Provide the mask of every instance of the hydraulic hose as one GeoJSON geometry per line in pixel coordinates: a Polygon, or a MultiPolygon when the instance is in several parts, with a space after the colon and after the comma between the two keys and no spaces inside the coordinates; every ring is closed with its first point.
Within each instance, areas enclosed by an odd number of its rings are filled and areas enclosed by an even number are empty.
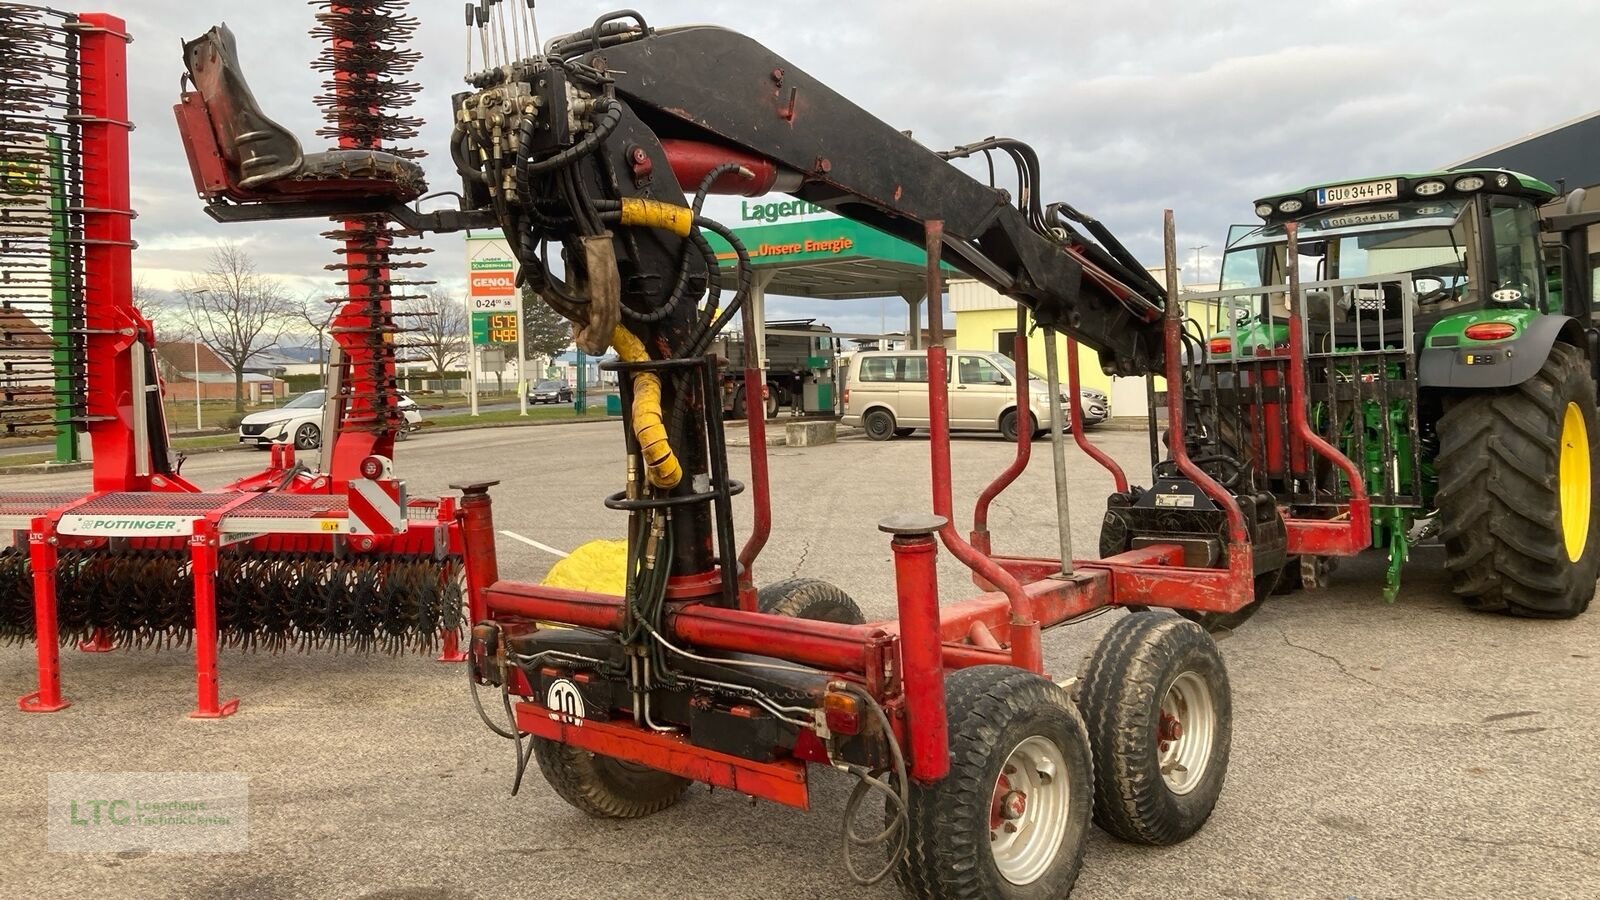
{"type": "MultiPolygon", "coordinates": [[[[681,465],[669,444],[662,411],[662,386],[659,376],[649,372],[640,372],[633,375],[634,394],[631,415],[632,426],[646,466],[648,479],[653,486],[663,489],[675,488],[681,481],[683,473],[681,465]]],[[[612,332],[612,343],[622,361],[626,363],[647,363],[650,359],[642,341],[620,324],[612,332]]]]}

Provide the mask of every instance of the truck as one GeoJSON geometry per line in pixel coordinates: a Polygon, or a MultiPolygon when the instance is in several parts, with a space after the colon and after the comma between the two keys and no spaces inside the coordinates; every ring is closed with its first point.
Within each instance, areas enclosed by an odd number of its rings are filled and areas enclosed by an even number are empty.
{"type": "MultiPolygon", "coordinates": [[[[836,361],[839,347],[830,327],[813,319],[765,322],[766,364],[764,368],[766,417],[774,419],[785,406],[797,413],[834,413],[834,386],[837,382],[836,361]]],[[[734,419],[746,417],[746,391],[743,378],[746,344],[737,330],[722,334],[711,347],[721,364],[719,375],[724,415],[734,419]]]]}

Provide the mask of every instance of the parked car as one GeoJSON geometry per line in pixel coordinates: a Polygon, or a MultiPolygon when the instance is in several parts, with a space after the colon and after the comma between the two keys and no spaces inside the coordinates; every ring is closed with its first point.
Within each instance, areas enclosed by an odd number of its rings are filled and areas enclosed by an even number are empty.
{"type": "Polygon", "coordinates": [[[553,380],[540,381],[529,389],[528,402],[535,405],[543,403],[561,404],[574,402],[574,389],[563,381],[553,380]]]}
{"type": "MultiPolygon", "coordinates": [[[[850,360],[845,396],[844,424],[862,427],[873,441],[905,436],[929,425],[926,355],[921,351],[868,351],[855,353],[850,360]]],[[[1038,424],[1049,420],[1049,398],[1044,380],[1036,376],[1029,379],[1031,401],[1023,419],[1016,409],[1015,367],[1011,360],[998,352],[956,351],[951,354],[948,374],[950,426],[952,430],[996,431],[1009,440],[1015,440],[1024,420],[1037,438],[1048,432],[1038,424]]],[[[1085,425],[1098,424],[1110,416],[1109,398],[1101,390],[1081,389],[1080,399],[1085,425]]]]}
{"type": "MultiPolygon", "coordinates": [[[[316,390],[300,395],[279,408],[250,414],[242,420],[239,429],[239,442],[253,445],[258,449],[267,449],[274,444],[292,443],[297,450],[312,450],[321,446],[321,432],[326,395],[325,390],[316,390]]],[[[402,440],[420,427],[423,417],[417,403],[402,392],[397,405],[406,425],[396,434],[402,440]]]]}

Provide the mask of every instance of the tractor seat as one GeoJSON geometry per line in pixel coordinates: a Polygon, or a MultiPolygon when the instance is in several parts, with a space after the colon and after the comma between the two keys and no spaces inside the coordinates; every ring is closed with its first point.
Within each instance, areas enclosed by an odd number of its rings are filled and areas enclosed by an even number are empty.
{"type": "Polygon", "coordinates": [[[284,196],[299,200],[381,195],[404,203],[415,199],[427,189],[422,167],[397,155],[374,150],[343,149],[306,155],[294,135],[262,112],[242,72],[233,33],[224,23],[184,45],[185,64],[196,91],[186,93],[177,113],[200,193],[209,200],[224,197],[241,202],[271,201],[284,196]],[[226,168],[224,180],[202,170],[219,155],[226,168]],[[202,134],[195,101],[202,105],[210,136],[202,134]]]}

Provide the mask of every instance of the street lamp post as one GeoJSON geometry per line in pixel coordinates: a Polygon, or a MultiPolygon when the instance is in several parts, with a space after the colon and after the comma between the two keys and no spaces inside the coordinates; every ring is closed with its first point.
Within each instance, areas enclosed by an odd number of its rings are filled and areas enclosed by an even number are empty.
{"type": "Polygon", "coordinates": [[[1200,264],[1200,251],[1210,246],[1202,244],[1190,248],[1194,253],[1195,266],[1194,273],[1194,277],[1195,281],[1191,283],[1198,284],[1200,264]]]}
{"type": "MultiPolygon", "coordinates": [[[[191,309],[191,327],[193,331],[191,344],[193,355],[193,369],[191,373],[191,382],[194,399],[194,407],[197,432],[204,431],[203,416],[199,375],[199,347],[201,342],[198,321],[191,309]]],[[[198,297],[212,293],[209,289],[202,288],[183,292],[192,297],[198,297]]]]}

